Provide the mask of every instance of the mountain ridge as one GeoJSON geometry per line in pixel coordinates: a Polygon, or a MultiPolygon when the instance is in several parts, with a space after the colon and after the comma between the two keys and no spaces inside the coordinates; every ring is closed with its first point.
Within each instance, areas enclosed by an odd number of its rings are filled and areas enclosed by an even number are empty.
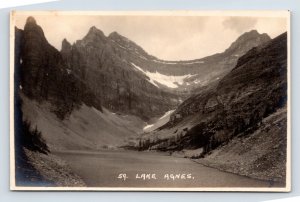
{"type": "MultiPolygon", "coordinates": [[[[211,81],[217,81],[231,70],[236,64],[238,57],[242,55],[252,48],[270,40],[270,37],[266,34],[260,34],[256,31],[249,31],[240,36],[236,41],[232,43],[228,49],[221,53],[214,54],[214,55],[194,60],[178,61],[168,61],[159,59],[154,56],[150,55],[141,47],[134,42],[116,32],[112,32],[106,37],[100,29],[93,27],[82,40],[77,40],[75,44],[73,44],[73,48],[80,49],[85,48],[88,52],[87,46],[90,48],[98,48],[97,52],[102,52],[101,56],[95,56],[98,57],[110,57],[114,60],[111,65],[119,66],[138,67],[143,70],[144,74],[148,77],[148,81],[157,87],[165,91],[178,94],[183,94],[181,100],[185,99],[185,95],[190,93],[198,88],[206,85],[211,81]],[[176,83],[176,78],[171,85],[166,85],[164,81],[159,82],[159,81],[152,82],[150,76],[154,74],[158,77],[171,76],[179,77],[183,75],[187,77],[176,83]],[[99,38],[92,42],[91,40],[86,40],[92,29],[96,32],[99,32],[99,38]],[[95,44],[87,45],[90,42],[95,44]],[[188,77],[187,74],[194,75],[188,77]],[[99,43],[94,43],[95,41],[99,41],[99,43]],[[246,40],[248,42],[244,44],[246,40]]],[[[92,67],[98,67],[103,64],[95,58],[89,58],[87,66],[92,67]]],[[[63,44],[61,52],[65,53],[63,44]]],[[[94,34],[93,36],[98,36],[94,34]]]]}
{"type": "MultiPolygon", "coordinates": [[[[26,48],[23,50],[24,62],[21,66],[31,66],[32,73],[39,72],[40,76],[35,75],[32,79],[23,79],[25,87],[24,92],[31,88],[36,90],[36,85],[30,80],[35,80],[41,83],[45,82],[42,78],[47,78],[50,72],[45,68],[41,68],[48,66],[54,68],[58,73],[51,73],[53,84],[47,87],[39,93],[45,92],[53,86],[61,85],[60,79],[72,82],[74,95],[70,96],[69,101],[64,101],[60,108],[68,106],[67,102],[76,102],[75,106],[80,104],[82,100],[78,99],[78,93],[83,95],[89,100],[84,102],[90,106],[95,105],[99,110],[101,105],[115,112],[127,113],[139,116],[146,120],[152,117],[158,117],[165,112],[173,109],[181,102],[189,96],[192,90],[198,86],[204,86],[213,81],[217,81],[230,70],[237,61],[237,57],[228,56],[224,53],[212,55],[206,61],[202,61],[203,59],[175,63],[169,62],[163,62],[155,57],[148,54],[139,46],[132,41],[116,32],[112,32],[106,37],[102,31],[94,26],[91,27],[86,35],[81,39],[70,45],[66,38],[62,42],[62,47],[61,51],[57,51],[47,40],[44,35],[42,28],[38,25],[33,17],[29,17],[24,27],[25,36],[29,29],[32,34],[28,34],[29,38],[22,41],[30,41],[32,51],[28,51],[29,55],[26,57],[26,48]],[[51,49],[51,53],[43,54],[42,46],[49,47],[45,50],[51,49]],[[32,62],[36,61],[38,65],[26,64],[27,58],[32,62]],[[60,78],[59,72],[63,72],[64,78],[60,78]],[[40,56],[31,57],[32,53],[40,56]],[[163,79],[172,78],[171,82],[163,79]],[[31,83],[33,84],[26,88],[26,85],[31,83]],[[81,93],[88,92],[88,96],[81,93]],[[30,39],[31,36],[35,36],[35,39],[30,39]],[[56,58],[50,60],[49,56],[56,58]],[[35,69],[35,66],[40,66],[35,69]]],[[[258,44],[264,43],[270,39],[264,35],[262,36],[258,33],[249,32],[244,35],[254,35],[247,38],[254,38],[253,43],[249,42],[246,48],[238,51],[244,52],[258,44]]],[[[63,92],[64,87],[59,87],[61,90],[61,98],[55,100],[65,100],[63,92]]],[[[36,99],[44,97],[35,95],[36,99]]],[[[54,89],[52,89],[53,94],[57,94],[54,89]]],[[[72,110],[73,103],[68,111],[72,110]]],[[[66,112],[62,112],[62,116],[66,112]]]]}
{"type": "Polygon", "coordinates": [[[237,136],[246,136],[259,129],[261,120],[271,115],[282,108],[286,107],[287,99],[287,34],[285,33],[271,40],[270,43],[252,49],[242,57],[235,68],[218,83],[211,86],[192,96],[181,104],[172,114],[169,122],[151,133],[144,135],[144,140],[140,145],[147,149],[168,150],[181,150],[185,148],[203,148],[203,156],[224,143],[228,142],[233,138],[237,136]]]}

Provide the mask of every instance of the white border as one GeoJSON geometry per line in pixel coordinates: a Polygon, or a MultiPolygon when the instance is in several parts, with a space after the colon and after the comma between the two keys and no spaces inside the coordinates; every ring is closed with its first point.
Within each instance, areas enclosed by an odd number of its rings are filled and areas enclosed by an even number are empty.
{"type": "Polygon", "coordinates": [[[291,48],[290,11],[284,10],[235,10],[201,11],[184,11],[177,11],[11,11],[10,16],[10,190],[42,191],[187,191],[191,192],[198,191],[206,191],[210,192],[214,191],[227,192],[291,192],[291,48]],[[15,165],[14,130],[14,56],[15,22],[14,15],[24,15],[28,16],[33,15],[82,15],[117,16],[122,16],[126,15],[133,16],[206,16],[247,16],[260,17],[285,17],[287,20],[288,52],[288,56],[287,60],[288,64],[287,70],[288,78],[288,83],[287,120],[288,120],[287,127],[287,146],[286,181],[286,187],[282,188],[255,188],[251,187],[247,188],[231,187],[217,187],[211,188],[207,187],[191,188],[139,188],[121,187],[123,188],[116,187],[76,187],[30,187],[16,186],[15,181],[15,165]]]}

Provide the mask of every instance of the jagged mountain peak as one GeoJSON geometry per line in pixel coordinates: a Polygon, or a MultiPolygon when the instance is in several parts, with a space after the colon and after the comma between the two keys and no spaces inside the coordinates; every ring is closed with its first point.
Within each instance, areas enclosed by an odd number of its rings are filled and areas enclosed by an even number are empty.
{"type": "Polygon", "coordinates": [[[87,34],[83,39],[86,40],[94,40],[101,39],[99,40],[104,41],[106,40],[106,36],[104,35],[103,31],[94,26],[92,26],[89,30],[87,34]]]}
{"type": "Polygon", "coordinates": [[[62,46],[71,46],[71,44],[65,37],[62,42],[62,46]]]}
{"type": "Polygon", "coordinates": [[[90,27],[89,32],[93,32],[91,33],[95,32],[99,32],[104,33],[102,31],[95,26],[91,26],[93,27],[90,27]]]}
{"type": "Polygon", "coordinates": [[[134,42],[129,39],[126,37],[122,35],[115,31],[111,33],[110,33],[108,37],[110,40],[114,40],[113,41],[128,47],[130,47],[142,49],[141,47],[134,42]]]}
{"type": "Polygon", "coordinates": [[[108,38],[113,44],[117,44],[117,46],[124,48],[129,51],[130,51],[135,54],[137,54],[141,57],[148,58],[152,58],[144,49],[133,41],[126,37],[122,35],[115,31],[111,33],[110,33],[108,37],[108,38]]]}
{"type": "Polygon", "coordinates": [[[242,41],[248,40],[252,38],[256,38],[261,37],[268,38],[270,40],[271,38],[265,33],[260,34],[257,30],[251,30],[247,32],[246,32],[239,37],[238,37],[237,41],[239,41],[244,40],[242,41]]]}
{"type": "Polygon", "coordinates": [[[44,33],[42,29],[37,23],[34,17],[31,16],[27,18],[24,28],[24,31],[29,31],[27,32],[35,35],[35,37],[36,37],[46,41],[46,39],[44,35],[44,33]]]}
{"type": "Polygon", "coordinates": [[[26,21],[26,24],[32,24],[36,25],[37,24],[35,18],[31,16],[29,16],[26,21]]]}
{"type": "Polygon", "coordinates": [[[253,30],[249,30],[251,31],[246,32],[242,35],[240,36],[247,35],[260,35],[258,31],[254,29],[253,30]]]}
{"type": "Polygon", "coordinates": [[[64,38],[62,42],[61,51],[66,51],[71,49],[72,47],[71,43],[65,38],[64,38]]]}
{"type": "Polygon", "coordinates": [[[240,36],[231,44],[229,48],[225,50],[225,52],[231,54],[235,54],[235,56],[239,56],[243,55],[240,53],[245,53],[245,52],[253,47],[263,44],[271,40],[271,38],[265,33],[261,34],[256,30],[251,30],[247,32],[246,32],[240,36]]]}
{"type": "Polygon", "coordinates": [[[64,38],[62,42],[62,43],[66,43],[70,44],[68,40],[65,38],[64,38]]]}
{"type": "Polygon", "coordinates": [[[37,23],[34,17],[31,16],[27,18],[24,28],[24,30],[27,29],[33,30],[40,29],[38,30],[42,31],[42,29],[37,23]]]}

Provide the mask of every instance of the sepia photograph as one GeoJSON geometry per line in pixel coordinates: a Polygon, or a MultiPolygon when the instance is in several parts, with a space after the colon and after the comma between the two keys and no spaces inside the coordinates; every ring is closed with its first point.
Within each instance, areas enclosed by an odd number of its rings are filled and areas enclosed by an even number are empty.
{"type": "Polygon", "coordinates": [[[36,190],[97,191],[242,191],[289,192],[291,188],[291,151],[290,54],[290,11],[249,11],[237,10],[233,11],[45,11],[12,11],[10,19],[10,190],[36,190]]]}

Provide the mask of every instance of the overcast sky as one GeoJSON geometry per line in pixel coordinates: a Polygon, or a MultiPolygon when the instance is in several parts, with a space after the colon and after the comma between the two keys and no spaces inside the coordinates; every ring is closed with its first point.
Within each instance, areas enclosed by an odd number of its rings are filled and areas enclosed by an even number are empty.
{"type": "MultiPolygon", "coordinates": [[[[267,33],[272,39],[287,30],[286,18],[274,17],[246,17],[214,16],[95,16],[79,15],[81,16],[69,15],[32,15],[43,30],[48,41],[59,50],[61,49],[61,41],[65,38],[72,43],[84,37],[91,26],[95,26],[99,29],[103,31],[107,37],[111,32],[116,31],[120,34],[130,39],[139,45],[150,54],[162,59],[171,60],[184,60],[200,58],[224,51],[239,36],[245,32],[255,29],[260,33],[267,33]]],[[[15,22],[17,27],[23,29],[27,16],[23,15],[15,15],[15,22]]]]}

